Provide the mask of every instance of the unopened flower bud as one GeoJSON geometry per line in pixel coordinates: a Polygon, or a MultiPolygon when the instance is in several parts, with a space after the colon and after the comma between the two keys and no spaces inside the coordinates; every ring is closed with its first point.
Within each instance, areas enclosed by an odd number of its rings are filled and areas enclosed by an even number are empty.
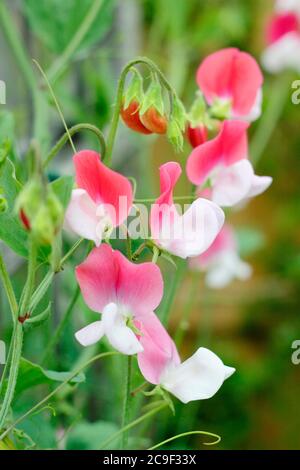
{"type": "Polygon", "coordinates": [[[55,232],[52,220],[50,211],[46,204],[42,204],[32,222],[31,229],[33,235],[34,235],[36,242],[42,245],[48,245],[52,244],[55,236],[55,232]]]}
{"type": "Polygon", "coordinates": [[[204,143],[208,140],[208,131],[205,125],[200,125],[194,128],[189,124],[186,131],[186,136],[191,146],[194,148],[204,143]]]}
{"type": "Polygon", "coordinates": [[[167,119],[164,113],[164,103],[162,95],[162,89],[160,84],[157,80],[153,80],[149,86],[146,92],[139,112],[141,121],[145,127],[153,133],[162,134],[166,133],[168,124],[167,119]]]}
{"type": "Polygon", "coordinates": [[[27,183],[22,190],[19,195],[16,202],[16,209],[19,214],[21,220],[26,229],[30,230],[31,225],[31,221],[36,215],[38,211],[41,201],[43,197],[43,189],[42,185],[40,181],[34,178],[27,183]]]}
{"type": "Polygon", "coordinates": [[[207,110],[206,104],[203,96],[201,92],[197,92],[196,98],[192,106],[188,115],[188,119],[192,127],[195,128],[204,122],[206,118],[207,110]]]}

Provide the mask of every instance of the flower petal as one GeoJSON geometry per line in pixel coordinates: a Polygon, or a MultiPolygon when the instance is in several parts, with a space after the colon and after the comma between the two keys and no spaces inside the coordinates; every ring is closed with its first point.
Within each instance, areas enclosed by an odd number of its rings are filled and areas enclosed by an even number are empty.
{"type": "Polygon", "coordinates": [[[95,321],[75,333],[75,336],[78,342],[83,346],[89,346],[96,343],[103,337],[104,333],[104,329],[103,322],[101,321],[95,321]]]}
{"type": "Polygon", "coordinates": [[[108,304],[116,301],[116,287],[118,272],[118,268],[115,262],[114,253],[111,247],[107,244],[103,244],[98,248],[94,248],[84,262],[76,268],[76,277],[86,304],[93,310],[101,313],[103,308],[108,304]]]}
{"type": "Polygon", "coordinates": [[[296,70],[296,71],[300,72],[300,57],[299,53],[300,45],[300,34],[292,32],[287,34],[286,34],[280,39],[275,42],[267,47],[263,53],[261,60],[263,65],[265,69],[271,73],[278,73],[286,69],[296,70]]]}
{"type": "Polygon", "coordinates": [[[96,229],[98,221],[96,213],[97,207],[86,191],[82,189],[76,189],[72,191],[71,198],[65,216],[65,228],[86,239],[94,241],[97,246],[101,243],[101,239],[97,236],[96,229]]]}
{"type": "Polygon", "coordinates": [[[252,184],[249,192],[247,196],[248,197],[253,197],[262,194],[265,190],[269,188],[273,181],[272,177],[266,176],[260,176],[254,175],[253,179],[252,180],[252,184]]]}
{"type": "Polygon", "coordinates": [[[76,173],[76,182],[78,187],[86,190],[92,199],[97,205],[104,204],[114,226],[120,225],[127,217],[132,206],[133,196],[131,184],[127,178],[105,166],[100,160],[100,155],[93,151],[88,150],[84,150],[74,155],[73,159],[76,173]]]}
{"type": "Polygon", "coordinates": [[[118,251],[114,252],[115,261],[118,267],[118,277],[116,287],[117,297],[118,303],[128,307],[132,314],[136,317],[142,316],[156,309],[160,303],[163,295],[163,280],[160,269],[156,264],[149,262],[138,264],[132,263],[118,251]]]}
{"type": "Polygon", "coordinates": [[[235,115],[242,116],[248,114],[253,106],[259,89],[262,85],[263,79],[259,66],[252,56],[235,48],[226,48],[218,51],[208,56],[202,63],[198,69],[197,74],[197,82],[207,101],[210,105],[215,98],[226,99],[230,99],[232,103],[232,107],[235,115]]]}
{"type": "Polygon", "coordinates": [[[161,379],[161,385],[185,404],[191,401],[211,398],[221,387],[225,379],[234,373],[235,369],[226,367],[220,359],[212,352],[205,348],[199,348],[197,352],[191,357],[180,365],[166,369],[161,379]]]}
{"type": "Polygon", "coordinates": [[[103,310],[102,318],[103,326],[106,335],[111,345],[117,350],[124,354],[131,355],[142,352],[143,348],[134,332],[126,325],[126,320],[116,304],[114,303],[109,303],[103,310]]]}
{"type": "Polygon", "coordinates": [[[140,321],[136,321],[135,323],[137,327],[141,332],[140,342],[144,350],[138,354],[138,364],[142,374],[148,382],[156,385],[160,383],[160,378],[164,370],[168,365],[172,364],[175,366],[179,364],[180,360],[175,344],[163,326],[158,318],[154,313],[150,313],[140,321]]]}
{"type": "Polygon", "coordinates": [[[188,159],[186,169],[189,180],[194,184],[200,185],[204,183],[211,173],[218,165],[222,164],[226,166],[230,165],[242,159],[246,159],[248,154],[247,128],[250,127],[248,123],[241,121],[236,121],[232,120],[223,122],[220,132],[217,137],[195,148],[191,153],[188,159]]]}

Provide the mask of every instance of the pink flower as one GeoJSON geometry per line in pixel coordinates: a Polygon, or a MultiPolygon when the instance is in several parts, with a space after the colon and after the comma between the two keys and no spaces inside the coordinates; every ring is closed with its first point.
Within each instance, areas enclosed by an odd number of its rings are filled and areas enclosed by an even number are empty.
{"type": "Polygon", "coordinates": [[[268,177],[260,177],[255,175],[252,165],[247,159],[248,155],[247,129],[249,124],[244,121],[223,121],[220,133],[213,139],[195,148],[190,155],[187,162],[187,176],[193,184],[202,185],[210,178],[211,188],[211,200],[220,206],[229,207],[237,204],[246,199],[260,194],[268,188],[272,182],[272,178],[268,177]]]}
{"type": "Polygon", "coordinates": [[[198,257],[191,259],[189,264],[192,269],[206,272],[205,281],[208,287],[217,289],[226,287],[233,279],[245,280],[249,279],[252,271],[250,265],[242,261],[239,256],[237,245],[233,229],[228,225],[224,225],[221,231],[213,243],[207,251],[198,257]]]}
{"type": "Polygon", "coordinates": [[[74,155],[73,159],[75,167],[77,189],[73,189],[71,200],[67,209],[65,222],[67,228],[80,236],[94,241],[97,247],[105,237],[110,234],[113,228],[122,224],[127,217],[131,208],[133,197],[131,184],[127,178],[105,166],[101,161],[100,155],[93,151],[89,150],[84,150],[74,155]]]}
{"type": "Polygon", "coordinates": [[[160,303],[163,293],[163,280],[158,266],[152,263],[135,264],[129,261],[118,251],[114,250],[107,244],[102,244],[99,248],[94,248],[85,261],[76,268],[76,275],[84,300],[90,309],[102,314],[101,320],[94,322],[77,332],[75,336],[84,347],[96,343],[105,335],[112,346],[124,354],[132,355],[143,350],[141,344],[132,328],[137,319],[141,324],[149,318],[155,318],[153,311],[160,303]]]}
{"type": "Polygon", "coordinates": [[[161,192],[160,196],[152,206],[150,219],[151,231],[152,237],[161,248],[182,258],[196,256],[204,252],[211,244],[219,232],[224,222],[224,213],[217,205],[210,201],[199,198],[192,203],[183,215],[179,213],[173,201],[173,190],[181,174],[181,168],[179,164],[175,162],[168,162],[160,167],[160,182],[161,192]]]}
{"type": "Polygon", "coordinates": [[[213,105],[216,100],[230,105],[230,118],[237,118],[252,121],[258,118],[261,113],[261,107],[263,76],[257,63],[252,56],[235,48],[226,48],[218,51],[208,56],[202,63],[198,69],[197,74],[197,82],[209,105],[213,105]]]}
{"type": "Polygon", "coordinates": [[[288,3],[286,0],[285,4],[286,8],[278,2],[278,13],[275,14],[271,20],[267,28],[267,43],[268,45],[262,56],[262,62],[265,69],[272,73],[277,73],[287,69],[294,69],[300,72],[300,58],[299,54],[300,42],[300,2],[290,2],[290,9],[288,3]]]}
{"type": "Polygon", "coordinates": [[[142,352],[138,353],[138,362],[141,372],[147,381],[155,385],[159,385],[185,403],[196,400],[207,399],[213,396],[219,389],[222,385],[225,379],[231,376],[235,371],[235,369],[225,366],[221,360],[212,352],[204,348],[199,348],[195,354],[185,361],[181,363],[175,344],[166,331],[160,322],[157,317],[148,316],[143,323],[137,322],[137,326],[141,332],[140,342],[143,348],[142,352]]]}

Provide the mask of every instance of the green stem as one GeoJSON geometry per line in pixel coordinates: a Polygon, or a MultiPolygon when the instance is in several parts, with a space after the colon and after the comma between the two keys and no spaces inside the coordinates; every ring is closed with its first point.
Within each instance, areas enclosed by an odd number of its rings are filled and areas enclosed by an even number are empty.
{"type": "Polygon", "coordinates": [[[257,129],[251,141],[250,150],[250,155],[254,165],[257,164],[265,150],[270,139],[279,120],[286,102],[288,94],[290,90],[290,83],[291,79],[290,75],[283,74],[276,79],[273,84],[270,92],[269,103],[261,119],[257,129]]]}
{"type": "Polygon", "coordinates": [[[183,259],[178,259],[177,268],[174,277],[171,282],[171,286],[167,296],[167,299],[163,305],[160,315],[161,320],[165,326],[167,326],[171,309],[177,292],[185,272],[186,268],[186,261],[182,260],[183,259]]]}
{"type": "Polygon", "coordinates": [[[50,356],[53,352],[55,346],[58,342],[67,324],[80,294],[80,287],[77,285],[74,294],[69,304],[69,305],[61,319],[48,344],[44,354],[41,361],[42,364],[46,363],[50,356]]]}
{"type": "Polygon", "coordinates": [[[33,407],[20,417],[3,432],[0,436],[0,442],[21,422],[26,418],[36,411],[50,399],[62,389],[68,383],[76,376],[80,373],[87,367],[99,359],[110,356],[115,355],[119,355],[120,353],[114,351],[112,352],[108,352],[99,354],[90,359],[74,371],[68,379],[64,381],[43,399],[33,407]]]}
{"type": "Polygon", "coordinates": [[[69,140],[69,136],[73,137],[72,136],[77,133],[83,130],[88,130],[92,132],[96,135],[99,140],[102,158],[104,158],[106,150],[106,145],[104,136],[102,132],[95,126],[91,124],[87,123],[83,123],[72,126],[67,132],[65,132],[55,145],[50,151],[46,157],[42,167],[46,168],[52,160],[69,140]]]}
{"type": "Polygon", "coordinates": [[[29,240],[30,246],[29,251],[28,270],[26,283],[21,298],[19,310],[19,318],[29,313],[29,309],[33,292],[34,286],[35,276],[37,257],[37,247],[35,242],[32,238],[29,240]]]}
{"type": "Polygon", "coordinates": [[[46,74],[49,76],[50,81],[54,83],[61,74],[78,48],[93,24],[103,4],[103,0],[94,0],[91,4],[91,6],[83,20],[80,26],[76,31],[76,32],[64,51],[53,64],[46,74]]]}
{"type": "MultiPolygon", "coordinates": [[[[127,364],[125,378],[125,389],[123,406],[122,427],[123,428],[127,426],[129,420],[130,404],[131,397],[130,392],[131,386],[132,364],[132,356],[128,356],[127,359],[127,364]]],[[[128,432],[125,431],[122,435],[122,440],[121,447],[122,449],[126,449],[128,444],[128,432]]]]}
{"type": "Polygon", "coordinates": [[[62,269],[64,265],[74,253],[77,249],[82,243],[84,240],[84,238],[80,238],[82,239],[77,240],[74,244],[66,254],[61,260],[60,267],[60,269],[62,269]]]}
{"type": "Polygon", "coordinates": [[[31,313],[36,307],[47,291],[52,281],[55,274],[53,271],[49,271],[32,295],[29,310],[31,313]]]}
{"type": "Polygon", "coordinates": [[[192,431],[188,432],[182,433],[167,439],[149,448],[148,450],[154,450],[162,446],[163,445],[168,443],[179,438],[192,435],[203,435],[211,437],[216,438],[216,440],[212,442],[208,443],[202,443],[205,445],[214,445],[218,444],[221,440],[220,436],[216,435],[216,434],[204,431],[192,431]]]}
{"type": "MultiPolygon", "coordinates": [[[[165,401],[164,403],[153,409],[149,411],[135,420],[123,427],[118,431],[108,438],[108,439],[101,443],[100,448],[100,449],[104,449],[113,441],[123,434],[123,433],[128,431],[134,427],[138,425],[147,419],[151,417],[167,407],[168,407],[168,405],[165,401]]],[[[0,435],[0,439],[1,441],[1,437],[0,435]]]]}
{"type": "Polygon", "coordinates": [[[141,64],[146,65],[151,71],[155,72],[158,76],[161,82],[168,92],[169,96],[170,104],[170,112],[172,112],[173,102],[173,97],[176,96],[176,92],[170,84],[164,75],[154,62],[149,59],[145,57],[139,57],[134,59],[126,64],[121,73],[118,84],[116,101],[112,118],[110,130],[107,141],[107,145],[106,162],[108,166],[110,166],[115,138],[118,126],[119,118],[123,100],[124,88],[126,80],[127,75],[132,67],[136,65],[141,64]]]}
{"type": "Polygon", "coordinates": [[[7,297],[12,315],[13,321],[15,322],[17,318],[18,312],[18,306],[14,292],[9,275],[6,268],[4,261],[0,253],[0,275],[7,297]]]}

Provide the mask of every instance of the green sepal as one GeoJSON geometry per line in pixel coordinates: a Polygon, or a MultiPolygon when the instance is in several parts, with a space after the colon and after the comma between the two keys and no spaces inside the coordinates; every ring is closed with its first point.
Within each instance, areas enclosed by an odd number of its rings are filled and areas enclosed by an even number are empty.
{"type": "Polygon", "coordinates": [[[50,302],[47,308],[41,313],[35,316],[31,317],[30,317],[24,322],[23,327],[25,331],[27,331],[39,326],[48,320],[50,316],[52,303],[50,302]]]}
{"type": "Polygon", "coordinates": [[[162,89],[160,84],[158,80],[152,80],[144,96],[140,110],[140,114],[142,115],[148,111],[148,109],[152,108],[153,107],[158,111],[160,115],[164,115],[164,103],[162,93],[162,89]]]}
{"type": "Polygon", "coordinates": [[[134,69],[134,72],[129,85],[124,94],[123,101],[124,99],[124,109],[127,109],[130,104],[135,99],[138,103],[142,103],[144,97],[143,84],[143,80],[139,72],[134,69]]]}

